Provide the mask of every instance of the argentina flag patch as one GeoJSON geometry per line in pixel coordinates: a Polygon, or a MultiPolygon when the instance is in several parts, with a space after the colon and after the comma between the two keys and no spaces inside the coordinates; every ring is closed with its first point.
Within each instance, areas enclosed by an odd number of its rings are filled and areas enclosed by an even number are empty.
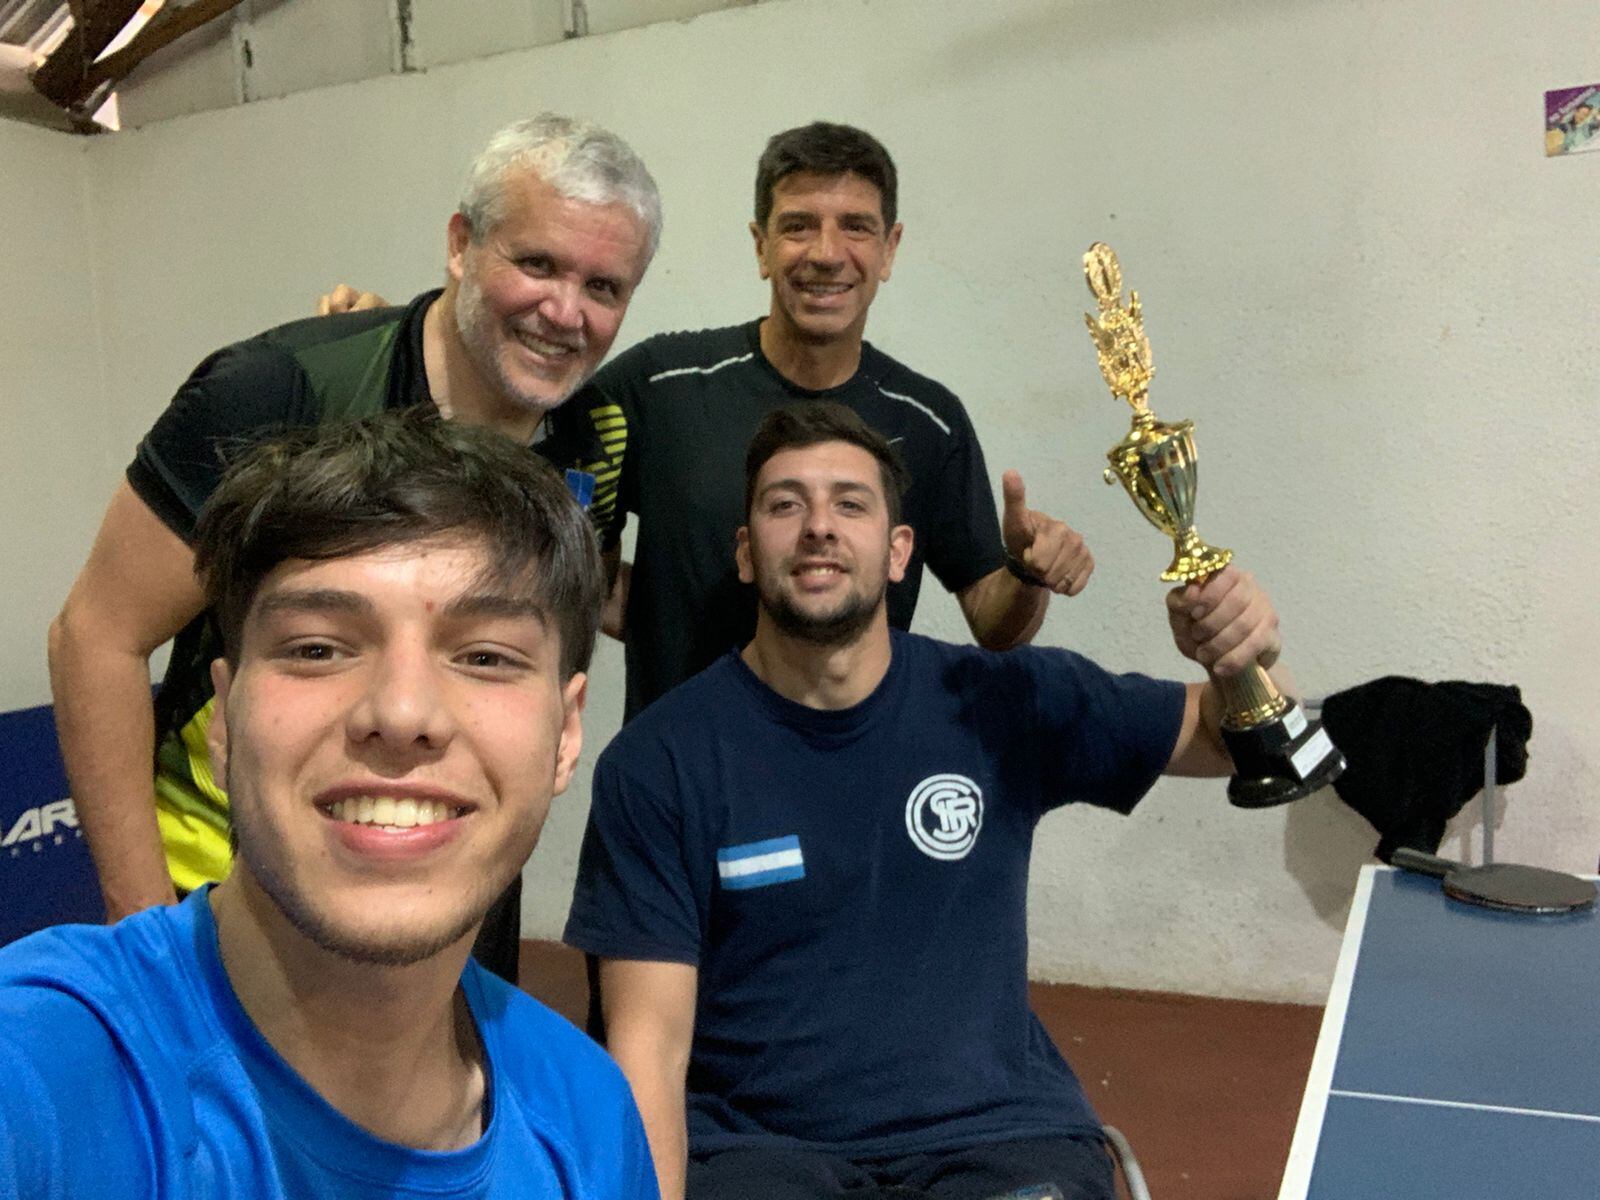
{"type": "Polygon", "coordinates": [[[791,835],[719,849],[717,853],[718,872],[722,886],[731,889],[748,889],[800,879],[806,875],[798,836],[791,835]]]}

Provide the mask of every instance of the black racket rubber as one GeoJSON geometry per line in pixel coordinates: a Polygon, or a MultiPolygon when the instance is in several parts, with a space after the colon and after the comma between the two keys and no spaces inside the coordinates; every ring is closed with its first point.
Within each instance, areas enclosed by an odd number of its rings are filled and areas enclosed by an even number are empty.
{"type": "Polygon", "coordinates": [[[1562,872],[1527,865],[1495,863],[1474,867],[1402,847],[1391,856],[1392,865],[1443,879],[1443,889],[1446,895],[1456,900],[1502,911],[1547,914],[1565,913],[1594,906],[1598,890],[1593,883],[1562,872]]]}

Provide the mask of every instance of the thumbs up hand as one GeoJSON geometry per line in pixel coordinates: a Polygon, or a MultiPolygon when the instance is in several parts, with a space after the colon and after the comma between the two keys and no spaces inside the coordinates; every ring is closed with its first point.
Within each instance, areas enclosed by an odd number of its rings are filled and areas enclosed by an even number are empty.
{"type": "Polygon", "coordinates": [[[1094,568],[1094,559],[1082,536],[1064,522],[1027,507],[1024,481],[1017,470],[1007,470],[1002,477],[1003,509],[1001,523],[1003,540],[1007,553],[1036,584],[1058,594],[1076,597],[1085,587],[1094,568]]]}

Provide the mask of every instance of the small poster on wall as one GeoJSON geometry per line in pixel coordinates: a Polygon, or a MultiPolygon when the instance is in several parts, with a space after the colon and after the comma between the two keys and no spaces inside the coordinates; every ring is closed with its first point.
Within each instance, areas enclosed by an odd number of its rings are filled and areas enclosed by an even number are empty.
{"type": "Polygon", "coordinates": [[[1547,91],[1545,95],[1545,154],[1550,157],[1600,149],[1600,84],[1590,84],[1576,87],[1547,91]]]}

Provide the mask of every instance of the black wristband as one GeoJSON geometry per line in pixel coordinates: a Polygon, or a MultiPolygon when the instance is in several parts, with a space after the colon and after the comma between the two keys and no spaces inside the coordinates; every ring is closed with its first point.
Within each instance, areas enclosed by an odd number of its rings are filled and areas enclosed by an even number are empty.
{"type": "Polygon", "coordinates": [[[1008,551],[1005,556],[1005,566],[1011,575],[1023,583],[1031,586],[1044,588],[1049,586],[1044,579],[1030,571],[1023,562],[1008,551]]]}

